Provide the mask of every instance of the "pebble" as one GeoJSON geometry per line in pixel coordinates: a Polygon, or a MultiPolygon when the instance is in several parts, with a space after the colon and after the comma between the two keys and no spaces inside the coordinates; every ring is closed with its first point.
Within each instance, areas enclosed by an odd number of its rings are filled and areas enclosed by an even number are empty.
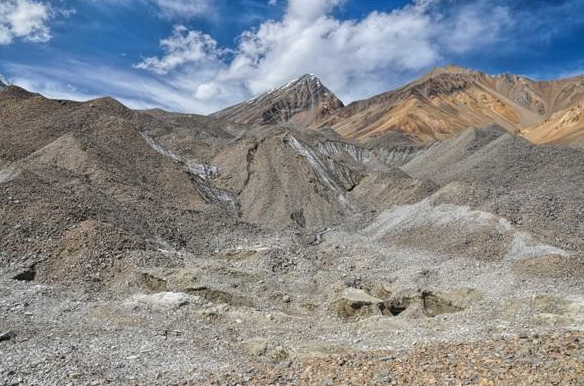
{"type": "MultiPolygon", "coordinates": [[[[300,379],[302,385],[310,386],[353,385],[365,386],[392,385],[425,386],[431,385],[516,386],[547,385],[577,385],[574,380],[584,379],[584,360],[575,358],[576,354],[583,351],[584,332],[565,332],[558,335],[539,336],[539,344],[534,345],[531,337],[524,338],[520,336],[458,344],[422,344],[399,352],[359,353],[347,354],[343,356],[315,357],[293,362],[289,367],[268,365],[258,368],[254,381],[255,386],[282,384],[290,384],[283,380],[300,379]],[[534,367],[533,362],[542,364],[544,367],[534,367]],[[394,360],[383,360],[390,357],[394,360]]],[[[221,377],[210,383],[213,385],[235,384],[221,377]]]]}

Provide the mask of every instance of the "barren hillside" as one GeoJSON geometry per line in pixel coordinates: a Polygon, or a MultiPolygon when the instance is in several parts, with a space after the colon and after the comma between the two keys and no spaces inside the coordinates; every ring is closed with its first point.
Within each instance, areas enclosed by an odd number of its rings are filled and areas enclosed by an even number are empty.
{"type": "MultiPolygon", "coordinates": [[[[405,134],[391,131],[362,142],[344,138],[329,130],[307,130],[295,124],[249,125],[218,118],[154,110],[134,111],[108,97],[85,102],[52,100],[11,85],[0,91],[0,384],[232,385],[297,384],[429,384],[426,368],[433,368],[434,383],[488,384],[571,384],[582,377],[581,332],[584,325],[583,241],[584,237],[584,152],[561,146],[535,145],[498,126],[464,131],[447,139],[421,144],[405,134]]],[[[523,106],[527,117],[541,112],[535,97],[523,106]]],[[[458,87],[467,88],[464,72],[458,87]]]]}

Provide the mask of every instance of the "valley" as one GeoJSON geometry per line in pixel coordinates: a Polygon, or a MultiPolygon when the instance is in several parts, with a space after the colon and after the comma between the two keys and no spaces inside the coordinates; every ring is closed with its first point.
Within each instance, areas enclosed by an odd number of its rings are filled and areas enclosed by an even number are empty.
{"type": "Polygon", "coordinates": [[[281,385],[476,384],[485,385],[578,384],[583,375],[584,271],[584,163],[577,109],[582,99],[581,78],[544,83],[513,76],[493,76],[451,67],[438,69],[404,88],[346,106],[310,74],[253,100],[208,116],[154,110],[131,110],[110,97],[81,102],[49,99],[16,86],[5,85],[0,92],[0,335],[2,384],[231,385],[281,385]]]}

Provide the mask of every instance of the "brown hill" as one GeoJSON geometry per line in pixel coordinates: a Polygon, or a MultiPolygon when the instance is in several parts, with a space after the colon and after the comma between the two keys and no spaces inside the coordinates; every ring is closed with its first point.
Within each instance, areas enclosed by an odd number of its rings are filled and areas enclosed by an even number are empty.
{"type": "Polygon", "coordinates": [[[211,117],[227,119],[236,122],[248,124],[271,124],[292,123],[304,126],[329,115],[334,110],[343,106],[342,102],[313,74],[306,74],[286,84],[241,103],[212,114],[211,117]]]}
{"type": "Polygon", "coordinates": [[[189,175],[171,159],[155,151],[142,137],[140,130],[150,124],[165,127],[164,121],[153,122],[141,113],[133,112],[109,97],[83,103],[50,100],[11,85],[0,92],[1,119],[0,189],[0,248],[8,259],[8,263],[34,265],[41,281],[68,281],[79,280],[98,284],[130,262],[132,251],[141,250],[145,252],[162,248],[198,248],[206,242],[199,224],[203,224],[206,229],[231,223],[221,209],[207,204],[193,186],[189,175]],[[101,279],[89,280],[90,275],[97,275],[101,279]]]}
{"type": "MultiPolygon", "coordinates": [[[[378,136],[392,130],[404,132],[416,140],[423,141],[446,138],[469,127],[483,127],[494,123],[514,133],[539,125],[547,119],[559,120],[576,105],[584,101],[584,77],[538,82],[522,76],[507,74],[494,76],[454,66],[434,69],[417,80],[401,88],[353,103],[320,120],[315,126],[320,127],[329,125],[344,137],[361,140],[378,136]],[[553,115],[567,109],[557,117],[553,115]]],[[[561,142],[564,138],[568,140],[575,136],[576,127],[572,125],[569,130],[556,129],[555,134],[545,134],[547,126],[530,132],[527,137],[539,142],[561,142]]],[[[551,122],[548,126],[558,127],[551,122]]]]}
{"type": "Polygon", "coordinates": [[[401,168],[407,173],[419,179],[430,179],[443,187],[436,196],[436,202],[469,205],[498,215],[523,228],[575,250],[581,250],[584,246],[581,240],[584,230],[582,223],[584,212],[584,193],[580,187],[584,170],[584,151],[561,146],[535,145],[524,139],[496,127],[475,130],[467,130],[456,136],[436,143],[401,168]]]}
{"type": "Polygon", "coordinates": [[[584,148],[584,104],[582,101],[577,104],[558,111],[553,114],[546,120],[538,124],[521,131],[524,137],[535,143],[568,144],[575,147],[584,148]]]}
{"type": "Polygon", "coordinates": [[[208,252],[217,237],[233,238],[236,233],[253,234],[263,228],[272,230],[293,229],[310,232],[331,223],[338,223],[364,206],[377,206],[362,189],[354,189],[363,179],[370,185],[384,177],[378,192],[391,191],[392,196],[384,198],[383,206],[414,201],[430,193],[435,185],[423,183],[380,163],[370,167],[358,162],[350,155],[368,151],[355,145],[329,146],[329,137],[320,132],[301,132],[285,127],[255,128],[203,116],[170,113],[158,110],[132,111],[109,97],[81,103],[48,99],[11,85],[0,92],[0,142],[0,203],[0,248],[6,255],[10,264],[25,261],[35,265],[40,280],[51,281],[78,278],[86,280],[96,274],[108,282],[116,281],[109,276],[137,264],[132,258],[136,254],[146,255],[159,250],[189,251],[193,253],[208,252]],[[34,248],[21,240],[34,242],[34,248]],[[19,259],[28,252],[28,258],[19,259]]]}

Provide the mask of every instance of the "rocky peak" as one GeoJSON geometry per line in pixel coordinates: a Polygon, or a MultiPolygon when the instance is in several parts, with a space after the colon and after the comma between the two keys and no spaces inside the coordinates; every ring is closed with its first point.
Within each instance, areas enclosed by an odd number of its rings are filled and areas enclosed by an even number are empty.
{"type": "Polygon", "coordinates": [[[458,78],[472,76],[483,74],[481,72],[469,69],[459,66],[450,64],[442,67],[438,67],[431,70],[418,79],[421,81],[425,81],[430,80],[434,78],[449,78],[447,77],[458,78]]]}
{"type": "Polygon", "coordinates": [[[282,93],[299,92],[303,92],[305,89],[311,92],[322,92],[323,94],[330,91],[325,87],[317,76],[313,74],[306,74],[294,79],[283,85],[274,88],[257,96],[252,98],[246,102],[248,105],[253,104],[258,104],[262,100],[266,98],[271,98],[284,94],[282,93]]]}
{"type": "Polygon", "coordinates": [[[292,80],[286,84],[278,88],[287,88],[289,89],[292,88],[297,87],[300,85],[307,84],[311,86],[320,87],[322,87],[322,84],[319,78],[315,75],[311,73],[309,74],[305,74],[299,77],[292,80]]]}
{"type": "Polygon", "coordinates": [[[324,85],[315,74],[305,74],[280,86],[259,95],[247,101],[212,114],[212,116],[226,119],[237,122],[249,124],[268,124],[291,123],[306,126],[318,119],[343,106],[342,102],[324,85]]]}

